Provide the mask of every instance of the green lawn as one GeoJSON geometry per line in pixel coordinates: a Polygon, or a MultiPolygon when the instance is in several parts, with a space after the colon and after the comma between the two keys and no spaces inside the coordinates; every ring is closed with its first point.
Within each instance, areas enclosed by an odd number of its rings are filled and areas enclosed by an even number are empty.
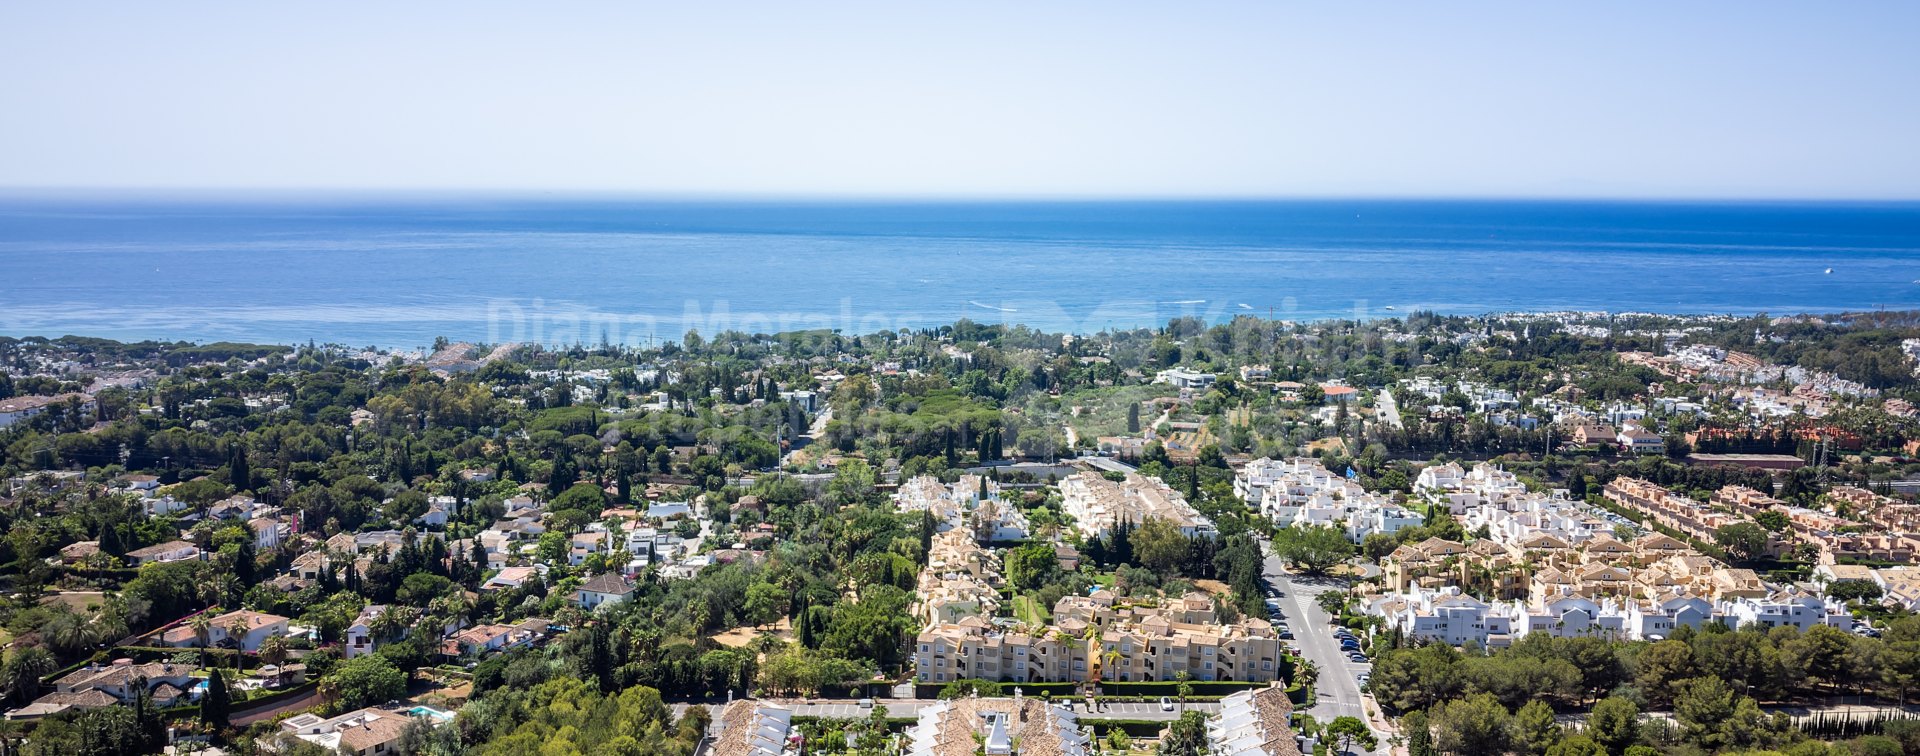
{"type": "Polygon", "coordinates": [[[1050,613],[1047,608],[1040,605],[1031,594],[1023,594],[1014,598],[1013,614],[1016,619],[1024,623],[1039,625],[1046,625],[1050,620],[1050,613]]]}

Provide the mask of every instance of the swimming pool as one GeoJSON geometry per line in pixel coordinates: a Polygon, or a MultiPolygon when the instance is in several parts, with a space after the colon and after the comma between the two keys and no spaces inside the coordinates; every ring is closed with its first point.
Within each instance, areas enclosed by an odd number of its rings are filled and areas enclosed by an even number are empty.
{"type": "Polygon", "coordinates": [[[414,706],[406,711],[411,716],[432,719],[436,724],[451,721],[454,717],[454,713],[427,706],[414,706]]]}

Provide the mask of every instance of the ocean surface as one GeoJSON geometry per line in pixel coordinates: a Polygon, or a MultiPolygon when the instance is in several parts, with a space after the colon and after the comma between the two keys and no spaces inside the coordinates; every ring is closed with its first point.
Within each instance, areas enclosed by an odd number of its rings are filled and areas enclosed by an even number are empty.
{"type": "Polygon", "coordinates": [[[1420,308],[1450,313],[1575,310],[1777,314],[1920,308],[1920,204],[1373,201],[869,203],[378,197],[154,198],[0,196],[0,334],[340,344],[415,349],[435,339],[645,344],[692,330],[765,332],[825,327],[852,333],[945,324],[961,318],[1075,332],[1157,325],[1186,314],[1219,322],[1243,314],[1295,319],[1392,316],[1420,308]]]}

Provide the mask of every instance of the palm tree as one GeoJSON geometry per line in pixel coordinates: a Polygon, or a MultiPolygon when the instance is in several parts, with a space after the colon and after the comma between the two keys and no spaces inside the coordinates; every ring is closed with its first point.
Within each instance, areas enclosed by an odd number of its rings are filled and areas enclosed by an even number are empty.
{"type": "Polygon", "coordinates": [[[278,665],[286,659],[289,651],[289,644],[285,636],[273,635],[266,638],[261,642],[258,653],[264,663],[278,665]]]}
{"type": "Polygon", "coordinates": [[[236,668],[244,668],[244,643],[251,630],[249,623],[243,617],[234,619],[227,628],[228,636],[236,651],[235,657],[236,663],[236,668]]]}
{"type": "Polygon", "coordinates": [[[189,622],[200,648],[209,647],[212,624],[212,619],[204,612],[203,612],[194,616],[189,622]]]}
{"type": "Polygon", "coordinates": [[[21,703],[31,699],[38,692],[41,679],[59,668],[58,663],[51,653],[39,647],[27,646],[14,650],[8,663],[0,668],[6,673],[3,682],[7,697],[14,702],[21,703]]]}
{"type": "Polygon", "coordinates": [[[332,675],[325,675],[320,678],[316,687],[318,694],[322,701],[322,707],[324,711],[333,712],[335,705],[339,702],[341,695],[341,687],[338,678],[332,675]]]}
{"type": "Polygon", "coordinates": [[[401,616],[399,608],[390,606],[377,614],[370,623],[370,628],[375,638],[384,641],[392,639],[405,624],[405,619],[401,616]]]}
{"type": "Polygon", "coordinates": [[[197,587],[198,597],[204,606],[210,608],[219,603],[222,597],[223,587],[218,580],[207,580],[199,583],[197,587]]]}
{"type": "Polygon", "coordinates": [[[219,580],[219,588],[223,603],[238,605],[244,595],[245,586],[236,574],[228,573],[219,580]]]}
{"type": "Polygon", "coordinates": [[[430,611],[437,615],[446,617],[451,620],[464,619],[470,608],[465,591],[457,589],[432,600],[429,604],[430,611]]]}
{"type": "Polygon", "coordinates": [[[1184,715],[1184,706],[1187,699],[1192,693],[1193,689],[1191,684],[1189,671],[1181,670],[1176,675],[1176,691],[1179,699],[1180,709],[1180,713],[1184,715]]]}
{"type": "Polygon", "coordinates": [[[70,611],[60,613],[41,627],[39,632],[43,639],[56,651],[64,655],[71,655],[83,650],[91,644],[92,638],[86,621],[70,611]]]}
{"type": "Polygon", "coordinates": [[[102,608],[88,624],[88,633],[92,645],[103,645],[112,643],[127,635],[129,631],[128,625],[120,611],[110,608],[102,608]]]}

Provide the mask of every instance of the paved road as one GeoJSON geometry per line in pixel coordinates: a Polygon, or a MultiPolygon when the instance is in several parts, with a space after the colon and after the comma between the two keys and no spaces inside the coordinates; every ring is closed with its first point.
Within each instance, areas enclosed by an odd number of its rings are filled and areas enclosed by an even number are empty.
{"type": "Polygon", "coordinates": [[[1116,472],[1127,473],[1133,472],[1137,469],[1110,457],[1092,456],[1082,456],[1079,460],[1097,469],[1116,472]]]}
{"type": "Polygon", "coordinates": [[[1377,409],[1376,417],[1378,421],[1398,428],[1403,427],[1403,422],[1395,399],[1389,386],[1376,393],[1377,409]]]}
{"type": "Polygon", "coordinates": [[[252,710],[233,716],[231,723],[237,727],[242,727],[280,715],[309,708],[319,703],[318,688],[315,687],[299,695],[276,702],[267,708],[252,710]]]}
{"type": "Polygon", "coordinates": [[[1283,562],[1269,554],[1264,565],[1269,584],[1287,594],[1281,601],[1286,623],[1294,631],[1301,653],[1319,669],[1316,689],[1317,700],[1307,712],[1318,721],[1325,722],[1341,716],[1352,716],[1366,720],[1362,705],[1363,698],[1356,677],[1360,673],[1368,670],[1369,666],[1352,662],[1345,657],[1332,633],[1333,619],[1316,604],[1315,597],[1326,591],[1344,589],[1343,585],[1331,578],[1317,579],[1295,578],[1282,570],[1283,562]]]}

